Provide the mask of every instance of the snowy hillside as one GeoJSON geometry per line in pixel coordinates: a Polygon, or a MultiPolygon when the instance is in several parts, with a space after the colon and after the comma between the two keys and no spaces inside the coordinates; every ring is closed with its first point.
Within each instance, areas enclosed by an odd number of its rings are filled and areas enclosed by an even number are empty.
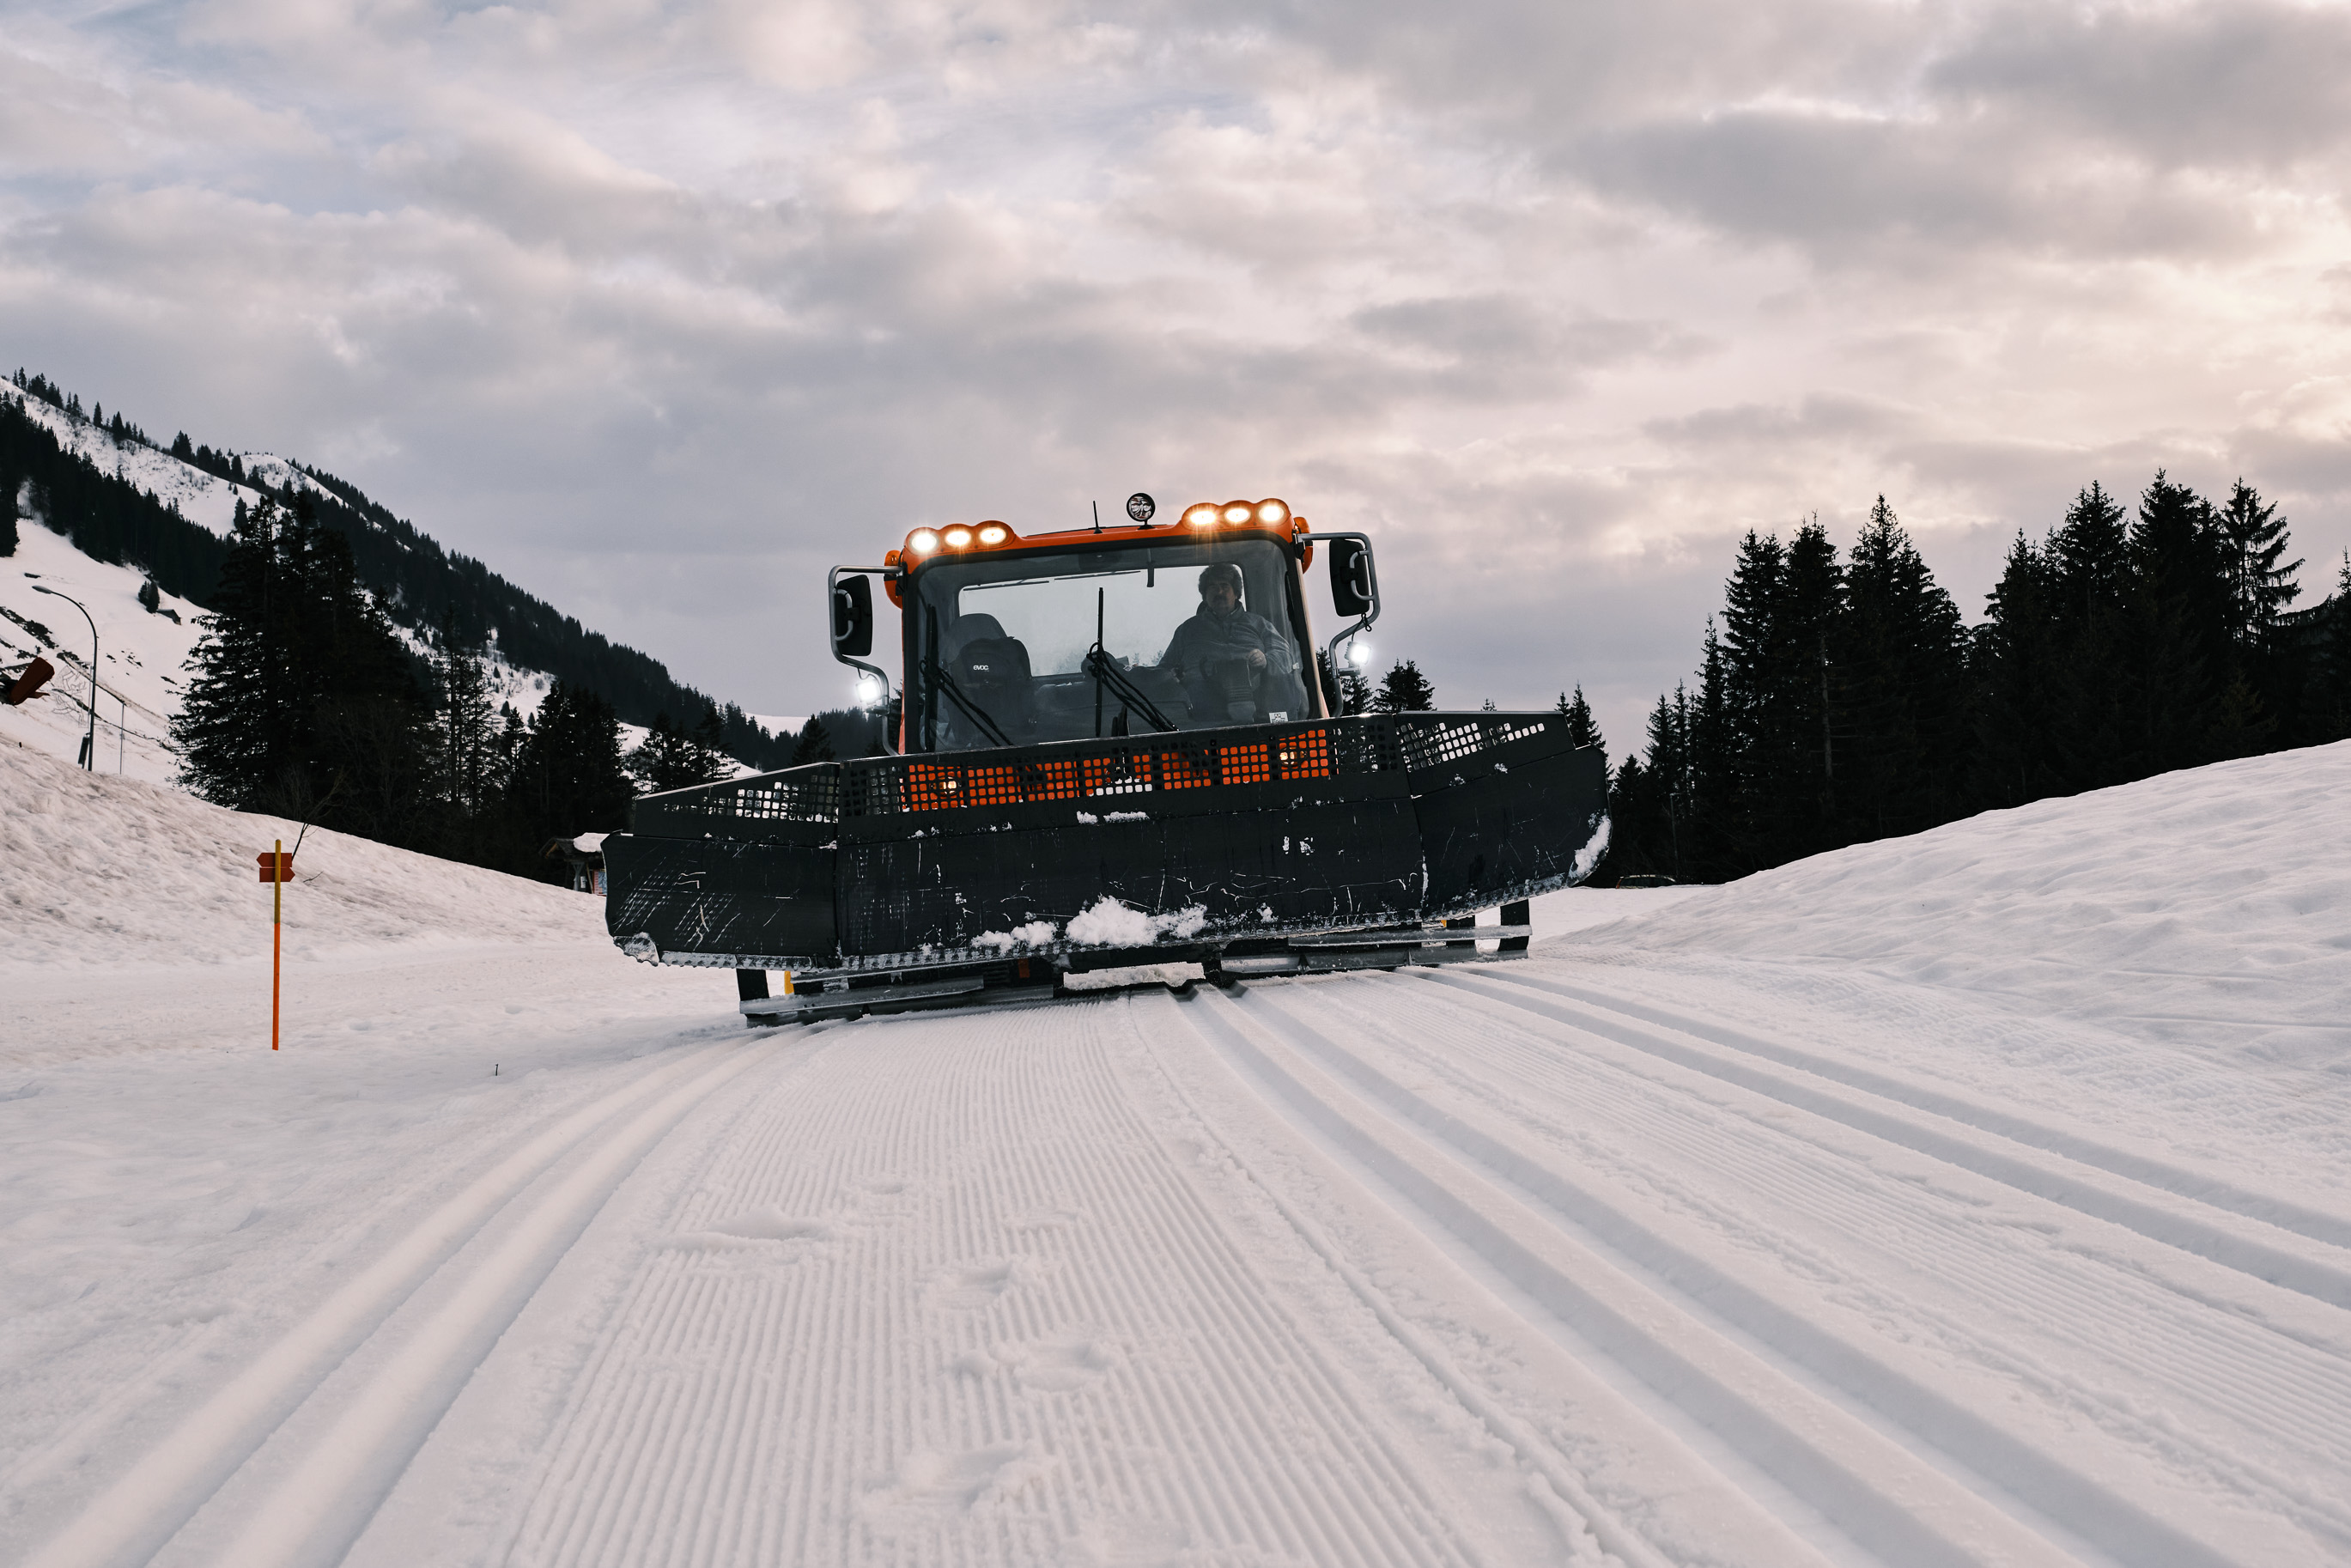
{"type": "Polygon", "coordinates": [[[169,594],[159,595],[161,612],[151,613],[137,601],[143,576],[133,569],[94,561],[69,540],[28,519],[21,524],[16,554],[0,560],[0,665],[16,670],[37,654],[48,658],[58,673],[44,695],[18,707],[0,706],[0,736],[69,761],[76,758],[89,722],[89,664],[93,622],[99,645],[96,761],[99,769],[152,781],[168,781],[177,767],[168,748],[170,718],[178,712],[189,653],[201,633],[198,606],[169,594]],[[89,620],[63,599],[36,591],[37,584],[72,597],[87,609],[89,620]]]}
{"type": "MultiPolygon", "coordinates": [[[[209,474],[165,451],[139,441],[118,438],[88,418],[73,414],[36,396],[18,396],[18,403],[25,413],[50,432],[66,449],[84,456],[103,472],[116,474],[178,509],[184,517],[225,538],[229,534],[238,501],[252,505],[264,498],[261,490],[209,474]]],[[[246,471],[275,485],[295,480],[308,487],[309,481],[291,465],[266,455],[256,454],[246,471]]]]}
{"type": "Polygon", "coordinates": [[[1556,894],[1529,960],[747,1031],[725,974],[632,966],[610,948],[590,899],[314,833],[289,895],[287,1047],[266,1050],[266,894],[250,866],[278,827],[0,745],[0,1562],[37,1563],[930,1563],[2322,1564],[2351,1555],[2351,845],[2340,831],[2351,747],[2283,754],[1969,821],[1714,889],[1556,894]]]}
{"type": "MultiPolygon", "coordinates": [[[[0,667],[16,668],[36,654],[48,658],[60,674],[45,698],[19,709],[0,708],[0,735],[68,759],[77,758],[89,719],[89,650],[93,622],[99,647],[96,753],[100,769],[154,781],[170,781],[177,768],[168,747],[170,719],[178,712],[189,657],[201,636],[200,608],[167,591],[152,613],[137,601],[143,572],[92,559],[66,537],[43,526],[29,485],[20,492],[20,543],[16,556],[0,561],[0,667]],[[59,599],[35,591],[37,583],[79,600],[91,620],[59,599]]],[[[136,485],[219,537],[228,537],[237,503],[257,504],[264,492],[211,474],[152,445],[117,436],[89,420],[9,389],[0,391],[68,449],[136,485]]],[[[486,681],[492,703],[511,705],[526,720],[536,714],[550,676],[508,660],[494,642],[486,652],[486,681]]],[[[246,474],[271,486],[327,494],[299,467],[268,454],[243,454],[246,474]]],[[[419,655],[430,651],[417,628],[396,624],[397,634],[419,655]]],[[[622,725],[623,751],[634,750],[649,731],[642,725],[622,725]]],[[[737,759],[737,774],[756,770],[737,759]]]]}

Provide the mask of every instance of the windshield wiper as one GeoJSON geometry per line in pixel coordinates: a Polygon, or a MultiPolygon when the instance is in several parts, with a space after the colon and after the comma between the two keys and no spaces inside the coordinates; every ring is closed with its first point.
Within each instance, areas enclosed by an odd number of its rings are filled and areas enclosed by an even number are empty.
{"type": "Polygon", "coordinates": [[[934,630],[931,651],[925,656],[926,672],[935,690],[945,693],[959,710],[977,726],[999,747],[1009,747],[1015,744],[992,717],[961,691],[952,676],[940,664],[936,654],[936,637],[934,630]]]}
{"type": "Polygon", "coordinates": [[[1099,686],[1107,686],[1128,710],[1137,713],[1158,732],[1172,732],[1179,727],[1165,716],[1134,682],[1118,667],[1098,643],[1086,657],[1082,668],[1096,678],[1099,686]]]}

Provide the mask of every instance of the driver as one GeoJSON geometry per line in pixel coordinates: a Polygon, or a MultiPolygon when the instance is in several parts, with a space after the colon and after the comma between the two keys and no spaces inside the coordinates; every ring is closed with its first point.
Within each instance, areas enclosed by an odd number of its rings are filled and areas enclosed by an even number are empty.
{"type": "Polygon", "coordinates": [[[1196,711],[1237,722],[1252,722],[1257,716],[1260,692],[1283,690],[1297,670],[1296,652],[1271,622],[1241,607],[1241,572],[1233,563],[1216,563],[1204,569],[1197,579],[1202,607],[1176,630],[1160,664],[1183,678],[1187,700],[1196,711]]]}

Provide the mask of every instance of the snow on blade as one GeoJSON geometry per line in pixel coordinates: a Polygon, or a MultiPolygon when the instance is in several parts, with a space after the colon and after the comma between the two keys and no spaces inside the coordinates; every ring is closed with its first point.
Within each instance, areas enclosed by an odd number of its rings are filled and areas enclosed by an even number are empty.
{"type": "Polygon", "coordinates": [[[1008,932],[985,932],[973,938],[971,946],[1003,952],[1018,946],[1040,946],[1054,940],[1059,929],[1052,921],[1039,920],[1015,927],[1008,932]]]}
{"type": "Polygon", "coordinates": [[[1612,821],[1604,815],[1592,835],[1574,855],[1572,863],[1572,873],[1574,883],[1580,884],[1592,872],[1608,847],[1612,821]]]}
{"type": "Polygon", "coordinates": [[[1142,946],[1155,943],[1167,936],[1182,939],[1195,935],[1207,924],[1206,907],[1196,905],[1176,912],[1150,915],[1107,895],[1071,919],[1068,926],[1069,939],[1073,943],[1100,946],[1142,946]]]}

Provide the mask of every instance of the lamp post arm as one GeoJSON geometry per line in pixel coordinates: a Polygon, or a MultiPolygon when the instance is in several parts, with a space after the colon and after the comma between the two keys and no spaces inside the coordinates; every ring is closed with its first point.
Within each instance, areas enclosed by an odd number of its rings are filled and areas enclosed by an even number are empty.
{"type": "Polygon", "coordinates": [[[89,665],[90,695],[88,706],[89,719],[82,756],[85,769],[94,770],[96,703],[99,693],[97,666],[99,655],[99,641],[94,620],[85,605],[72,596],[45,585],[35,583],[35,591],[64,599],[82,612],[91,630],[93,642],[91,661],[89,665]]]}

